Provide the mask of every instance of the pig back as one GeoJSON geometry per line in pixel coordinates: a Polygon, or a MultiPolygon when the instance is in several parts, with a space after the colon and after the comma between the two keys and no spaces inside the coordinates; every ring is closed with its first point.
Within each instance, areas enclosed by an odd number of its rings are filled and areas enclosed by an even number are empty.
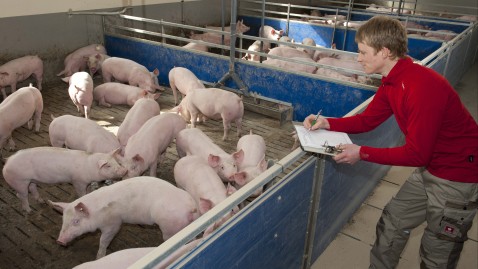
{"type": "Polygon", "coordinates": [[[9,95],[0,105],[0,120],[2,125],[9,124],[14,129],[19,127],[28,122],[38,107],[40,114],[43,108],[43,103],[41,94],[37,88],[31,87],[24,87],[9,95]]]}
{"type": "Polygon", "coordinates": [[[250,166],[255,166],[261,162],[265,155],[266,150],[266,146],[265,141],[262,136],[254,134],[249,134],[241,137],[238,142],[237,147],[237,151],[242,149],[244,152],[244,158],[243,162],[239,163],[239,170],[243,169],[250,166]]]}
{"type": "Polygon", "coordinates": [[[160,114],[160,107],[158,103],[154,99],[146,98],[141,98],[135,102],[133,106],[127,113],[117,132],[117,136],[121,145],[126,146],[128,139],[140,129],[143,124],[151,118],[160,114]]]}
{"type": "Polygon", "coordinates": [[[179,132],[176,138],[176,144],[179,149],[188,155],[196,155],[201,157],[205,160],[209,159],[208,158],[209,154],[218,155],[226,155],[227,153],[214,143],[210,137],[206,135],[203,131],[197,128],[189,128],[183,130],[179,132]]]}
{"type": "Polygon", "coordinates": [[[134,61],[125,58],[115,57],[112,57],[105,59],[102,65],[102,71],[105,76],[105,73],[112,75],[116,80],[123,82],[128,82],[129,80],[130,74],[133,70],[138,71],[136,70],[141,70],[144,72],[149,73],[146,67],[134,61]]]}

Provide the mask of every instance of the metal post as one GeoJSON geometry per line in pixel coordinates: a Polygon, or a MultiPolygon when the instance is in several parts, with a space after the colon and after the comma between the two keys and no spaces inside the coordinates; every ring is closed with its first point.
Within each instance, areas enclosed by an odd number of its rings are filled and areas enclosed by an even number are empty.
{"type": "Polygon", "coordinates": [[[307,226],[303,260],[302,261],[302,269],[306,269],[310,268],[311,264],[311,253],[312,253],[315,234],[316,227],[316,223],[318,215],[321,193],[324,176],[325,162],[324,155],[319,154],[316,158],[316,162],[314,179],[312,187],[312,195],[310,200],[310,204],[309,217],[307,226]]]}
{"type": "Polygon", "coordinates": [[[345,46],[347,37],[348,23],[350,20],[351,15],[351,11],[354,1],[355,0],[350,0],[347,12],[347,17],[346,22],[344,35],[344,39],[342,47],[342,50],[345,50],[345,46]]]}

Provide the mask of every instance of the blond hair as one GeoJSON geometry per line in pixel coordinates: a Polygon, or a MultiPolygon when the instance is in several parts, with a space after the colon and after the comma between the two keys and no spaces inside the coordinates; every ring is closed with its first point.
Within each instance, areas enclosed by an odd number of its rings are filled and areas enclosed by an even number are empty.
{"type": "Polygon", "coordinates": [[[408,45],[407,35],[405,27],[396,19],[384,16],[375,16],[370,19],[358,29],[354,40],[358,43],[363,43],[373,48],[377,52],[384,48],[390,49],[391,56],[394,60],[396,57],[401,58],[405,57],[408,51],[407,45],[408,45]]]}

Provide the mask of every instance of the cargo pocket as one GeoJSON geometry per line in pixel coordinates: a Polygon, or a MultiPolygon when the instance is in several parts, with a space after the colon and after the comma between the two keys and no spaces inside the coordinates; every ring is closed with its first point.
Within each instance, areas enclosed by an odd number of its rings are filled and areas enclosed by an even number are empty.
{"type": "Polygon", "coordinates": [[[471,228],[473,219],[477,211],[477,202],[467,202],[447,201],[445,205],[444,214],[441,219],[439,227],[438,238],[445,240],[456,242],[463,242],[468,239],[467,234],[468,230],[471,228]]]}

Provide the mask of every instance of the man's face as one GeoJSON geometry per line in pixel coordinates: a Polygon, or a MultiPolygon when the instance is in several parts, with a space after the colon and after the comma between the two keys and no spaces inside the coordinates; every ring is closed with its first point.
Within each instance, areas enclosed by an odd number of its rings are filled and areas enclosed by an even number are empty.
{"type": "Polygon", "coordinates": [[[358,45],[358,56],[357,61],[363,66],[365,73],[370,74],[382,74],[383,69],[385,62],[384,63],[385,60],[383,56],[379,53],[375,52],[375,50],[371,47],[363,43],[359,42],[358,45]]]}

